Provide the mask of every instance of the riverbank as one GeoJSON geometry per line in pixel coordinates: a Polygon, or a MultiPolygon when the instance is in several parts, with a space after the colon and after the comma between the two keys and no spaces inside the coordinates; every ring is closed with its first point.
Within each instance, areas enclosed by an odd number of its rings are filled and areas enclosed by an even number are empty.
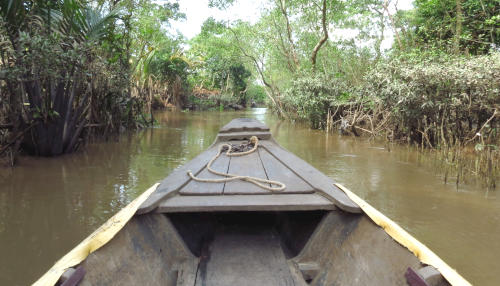
{"type": "MultiPolygon", "coordinates": [[[[365,132],[356,135],[344,132],[338,128],[332,127],[319,131],[336,136],[340,135],[348,137],[358,138],[361,140],[380,142],[388,152],[395,148],[405,148],[420,153],[420,162],[430,168],[434,169],[441,178],[444,184],[455,184],[458,190],[460,184],[470,184],[493,191],[497,190],[500,177],[500,153],[498,147],[500,144],[490,144],[485,147],[479,143],[473,146],[462,146],[458,144],[453,146],[446,146],[438,148],[429,148],[422,144],[411,143],[406,140],[394,140],[390,137],[378,136],[365,132]]],[[[302,121],[302,124],[308,124],[307,121],[302,121]]]]}
{"type": "Polygon", "coordinates": [[[241,110],[248,108],[264,107],[265,105],[264,99],[260,96],[256,102],[254,95],[248,95],[247,94],[245,98],[237,97],[232,94],[222,93],[216,90],[211,92],[205,91],[205,93],[201,93],[198,89],[198,92],[194,92],[187,97],[187,102],[182,108],[186,110],[209,111],[225,111],[232,110],[236,111],[241,110]]]}
{"type": "Polygon", "coordinates": [[[416,146],[426,152],[433,153],[438,160],[442,161],[446,176],[456,176],[457,182],[466,177],[474,177],[480,180],[490,189],[495,189],[500,173],[500,135],[498,131],[500,120],[500,53],[493,52],[487,55],[466,57],[449,55],[422,57],[410,57],[406,55],[379,62],[359,80],[354,82],[346,76],[334,76],[326,74],[303,74],[294,79],[290,88],[285,91],[280,108],[289,118],[306,121],[314,128],[323,129],[328,132],[338,130],[343,134],[383,139],[389,142],[397,142],[416,146]]]}

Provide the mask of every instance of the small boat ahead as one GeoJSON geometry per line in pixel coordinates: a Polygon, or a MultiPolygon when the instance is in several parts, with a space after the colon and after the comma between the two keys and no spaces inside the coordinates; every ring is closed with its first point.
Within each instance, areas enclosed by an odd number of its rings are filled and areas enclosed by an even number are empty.
{"type": "Polygon", "coordinates": [[[160,183],[152,187],[113,217],[54,265],[35,285],[152,285],[413,285],[471,285],[427,248],[393,222],[355,195],[276,143],[267,126],[257,120],[241,118],[232,121],[220,130],[213,145],[191,161],[177,169],[160,183]]]}

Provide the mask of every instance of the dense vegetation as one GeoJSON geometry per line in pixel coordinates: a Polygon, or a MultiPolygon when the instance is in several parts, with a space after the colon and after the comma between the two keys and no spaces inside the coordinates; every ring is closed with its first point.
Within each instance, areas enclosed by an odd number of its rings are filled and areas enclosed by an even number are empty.
{"type": "MultiPolygon", "coordinates": [[[[281,116],[308,121],[313,128],[336,129],[345,134],[385,138],[392,141],[403,141],[427,149],[437,150],[446,170],[456,171],[458,182],[463,173],[478,174],[488,178],[488,185],[493,188],[499,172],[499,139],[498,133],[500,94],[500,3],[495,0],[416,0],[413,9],[408,11],[398,11],[394,2],[371,0],[331,1],[275,0],[268,3],[259,21],[253,25],[240,22],[230,23],[225,27],[233,33],[233,41],[247,59],[247,64],[265,86],[269,101],[281,116]],[[389,33],[395,38],[391,47],[383,44],[389,33]]],[[[237,5],[237,1],[212,1],[223,8],[229,5],[237,5]]]]}
{"type": "MultiPolygon", "coordinates": [[[[177,3],[140,0],[86,0],[20,1],[8,0],[1,3],[0,138],[0,152],[14,154],[20,149],[32,154],[55,155],[73,151],[88,138],[128,128],[136,128],[153,122],[152,109],[160,107],[225,109],[229,107],[238,108],[265,101],[283,118],[308,121],[312,127],[359,136],[381,137],[391,141],[403,141],[427,149],[440,151],[442,161],[460,172],[465,170],[491,178],[498,174],[499,144],[498,127],[500,94],[500,3],[496,0],[416,0],[412,10],[398,11],[396,2],[388,0],[313,1],[295,0],[268,0],[262,8],[260,19],[252,23],[242,21],[222,22],[210,17],[203,25],[199,34],[190,40],[168,32],[169,21],[183,17],[177,3]],[[473,158],[467,166],[465,158],[473,158]]],[[[238,4],[238,0],[211,0],[209,5],[223,9],[238,4]]],[[[494,186],[495,178],[488,185],[494,186]]]]}
{"type": "Polygon", "coordinates": [[[241,61],[235,47],[230,42],[217,41],[220,35],[227,32],[214,21],[206,23],[201,34],[190,43],[194,47],[185,53],[181,45],[188,44],[182,35],[171,34],[168,29],[170,21],[185,17],[179,11],[179,3],[142,0],[49,0],[31,1],[5,0],[0,3],[0,155],[8,155],[12,165],[19,150],[35,155],[51,156],[72,152],[90,138],[106,136],[128,128],[139,128],[154,122],[152,110],[159,107],[171,106],[181,108],[202,106],[220,109],[230,105],[245,106],[249,100],[262,102],[264,97],[263,88],[251,82],[251,73],[241,61]]]}
{"type": "Polygon", "coordinates": [[[88,2],[75,0],[53,1],[20,1],[10,0],[1,2],[0,37],[1,46],[0,95],[0,153],[8,152],[13,160],[19,148],[30,154],[51,156],[74,151],[85,139],[97,134],[103,135],[129,127],[135,128],[146,122],[142,113],[148,98],[144,90],[150,87],[140,81],[145,77],[143,70],[137,71],[143,66],[144,60],[156,49],[156,45],[166,44],[175,48],[175,39],[161,28],[161,24],[182,16],[178,11],[178,4],[156,5],[146,1],[98,1],[88,2]]]}

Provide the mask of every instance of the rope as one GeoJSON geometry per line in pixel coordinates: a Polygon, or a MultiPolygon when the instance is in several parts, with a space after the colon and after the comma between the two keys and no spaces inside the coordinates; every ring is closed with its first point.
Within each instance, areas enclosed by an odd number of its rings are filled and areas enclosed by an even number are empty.
{"type": "Polygon", "coordinates": [[[215,183],[230,182],[228,181],[240,180],[249,182],[254,184],[264,189],[272,192],[276,192],[284,190],[287,186],[285,184],[277,181],[270,180],[248,176],[226,173],[219,172],[211,168],[212,163],[216,161],[216,160],[222,153],[223,148],[226,147],[229,149],[224,154],[229,157],[243,156],[254,152],[257,150],[259,141],[255,135],[250,138],[250,143],[254,144],[253,148],[249,150],[242,152],[235,153],[231,153],[233,147],[229,144],[225,143],[220,145],[218,152],[209,162],[207,166],[208,171],[214,174],[226,177],[227,178],[215,179],[205,179],[194,176],[192,172],[188,170],[188,175],[194,180],[200,182],[215,183]],[[265,184],[273,185],[277,185],[279,187],[271,187],[265,184]]]}

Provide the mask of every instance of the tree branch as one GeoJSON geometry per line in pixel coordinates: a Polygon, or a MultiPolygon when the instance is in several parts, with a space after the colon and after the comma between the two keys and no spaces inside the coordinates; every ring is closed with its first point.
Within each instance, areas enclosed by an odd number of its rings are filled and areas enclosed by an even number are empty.
{"type": "Polygon", "coordinates": [[[298,59],[295,50],[295,45],[292,36],[292,30],[286,10],[286,0],[281,0],[277,1],[279,2],[280,9],[286,21],[287,31],[287,35],[290,46],[290,53],[292,56],[295,66],[296,67],[300,66],[299,65],[298,59]]]}
{"type": "Polygon", "coordinates": [[[314,48],[311,57],[311,61],[314,72],[316,69],[316,64],[317,54],[320,49],[327,40],[328,38],[328,33],[326,19],[326,0],[322,0],[322,21],[323,35],[321,39],[319,41],[314,48]]]}

